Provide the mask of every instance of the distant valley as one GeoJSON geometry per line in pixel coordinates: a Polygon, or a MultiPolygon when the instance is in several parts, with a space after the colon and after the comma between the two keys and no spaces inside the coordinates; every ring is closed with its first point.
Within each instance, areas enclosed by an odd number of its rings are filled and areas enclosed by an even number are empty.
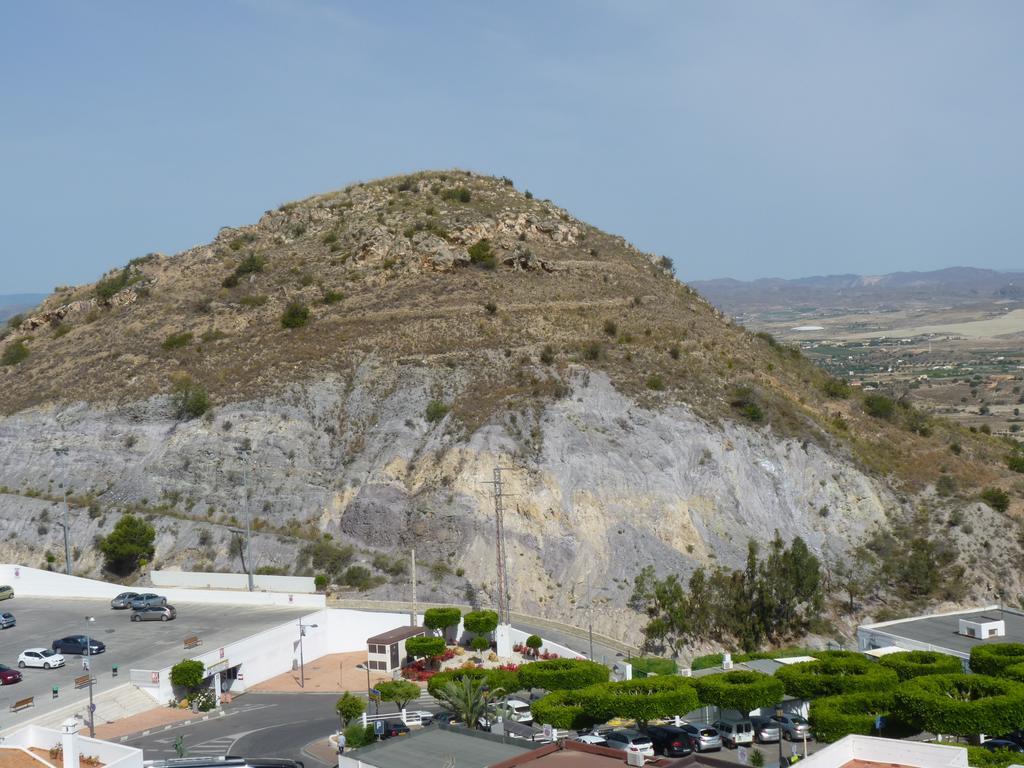
{"type": "Polygon", "coordinates": [[[41,303],[47,296],[47,294],[41,294],[25,293],[23,294],[0,294],[0,322],[5,322],[12,317],[27,310],[31,309],[41,303]]]}

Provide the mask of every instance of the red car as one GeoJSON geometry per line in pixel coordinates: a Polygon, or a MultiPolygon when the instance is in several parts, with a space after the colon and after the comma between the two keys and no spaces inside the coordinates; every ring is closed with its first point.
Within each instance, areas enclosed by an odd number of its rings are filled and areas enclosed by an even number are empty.
{"type": "Polygon", "coordinates": [[[0,685],[7,685],[19,682],[22,680],[22,673],[5,665],[0,664],[0,685]]]}

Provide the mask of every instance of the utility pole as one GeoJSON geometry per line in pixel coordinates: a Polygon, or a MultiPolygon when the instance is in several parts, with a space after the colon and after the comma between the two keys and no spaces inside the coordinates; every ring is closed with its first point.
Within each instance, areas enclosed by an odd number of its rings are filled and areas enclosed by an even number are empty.
{"type": "Polygon", "coordinates": [[[412,602],[412,610],[410,618],[410,626],[414,627],[418,626],[417,621],[417,591],[416,568],[416,555],[414,547],[411,551],[411,580],[412,602]]]}
{"type": "Polygon", "coordinates": [[[593,624],[592,620],[593,614],[593,602],[591,586],[591,577],[588,569],[587,576],[588,606],[588,628],[589,650],[589,656],[590,660],[594,660],[593,633],[593,624]]]}
{"type": "Polygon", "coordinates": [[[494,486],[495,523],[496,529],[496,546],[498,605],[499,624],[510,624],[510,591],[509,587],[504,529],[504,512],[502,500],[507,494],[503,494],[502,467],[495,467],[493,471],[493,481],[484,481],[494,486]]]}
{"type": "Polygon", "coordinates": [[[251,535],[248,496],[247,469],[247,456],[251,455],[251,448],[247,449],[243,447],[238,447],[237,451],[242,460],[243,488],[243,511],[245,523],[246,548],[245,567],[248,579],[248,589],[251,593],[254,590],[253,568],[251,546],[251,535]]]}

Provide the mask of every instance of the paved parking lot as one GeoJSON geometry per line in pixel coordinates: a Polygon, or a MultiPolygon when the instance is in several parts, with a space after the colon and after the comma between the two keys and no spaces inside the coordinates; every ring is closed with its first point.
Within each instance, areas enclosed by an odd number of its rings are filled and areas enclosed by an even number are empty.
{"type": "MultiPolygon", "coordinates": [[[[311,613],[308,609],[176,603],[177,617],[174,621],[131,622],[129,610],[112,611],[108,600],[16,597],[0,603],[0,611],[9,611],[16,616],[18,626],[0,631],[0,662],[16,669],[19,653],[30,647],[50,647],[53,640],[87,631],[86,616],[95,616],[95,622],[88,622],[89,634],[106,644],[106,652],[91,658],[91,671],[97,680],[96,693],[111,685],[129,681],[130,668],[157,669],[170,665],[195,652],[184,651],[181,641],[194,634],[203,640],[202,652],[311,613]],[[115,663],[119,668],[119,678],[112,680],[111,668],[115,663]]],[[[13,701],[31,696],[36,697],[37,706],[26,715],[43,714],[45,708],[66,704],[81,698],[85,692],[74,690],[74,678],[83,675],[80,656],[67,655],[66,667],[50,670],[25,668],[23,682],[0,688],[0,719],[9,724],[8,708],[13,701]],[[51,686],[59,686],[59,700],[52,702],[51,686]]]]}

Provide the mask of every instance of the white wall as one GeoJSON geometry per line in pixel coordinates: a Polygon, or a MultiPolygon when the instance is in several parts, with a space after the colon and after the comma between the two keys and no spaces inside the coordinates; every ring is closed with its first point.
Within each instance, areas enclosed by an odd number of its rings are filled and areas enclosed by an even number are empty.
{"type": "MultiPolygon", "coordinates": [[[[299,662],[299,620],[293,620],[223,646],[202,647],[189,658],[201,660],[208,668],[227,658],[229,667],[240,664],[243,678],[234,682],[231,689],[237,692],[293,669],[299,662]]],[[[303,616],[300,622],[308,627],[302,641],[302,656],[307,663],[330,654],[366,650],[366,638],[410,623],[408,614],[365,612],[348,609],[322,609],[303,616]]],[[[161,704],[166,703],[174,694],[170,680],[170,666],[157,670],[131,669],[131,681],[161,704]],[[152,683],[152,672],[158,672],[158,683],[152,683]]]]}
{"type": "Polygon", "coordinates": [[[896,764],[910,768],[968,768],[967,750],[961,747],[856,735],[850,735],[811,755],[799,764],[804,768],[838,768],[853,760],[857,760],[888,765],[896,764]]]}
{"type": "MultiPolygon", "coordinates": [[[[120,585],[22,566],[0,563],[0,583],[12,586],[16,594],[47,597],[58,594],[64,597],[101,598],[110,599],[127,589],[120,585]]],[[[322,608],[326,605],[325,595],[269,592],[243,592],[177,588],[159,590],[172,604],[176,602],[190,602],[220,604],[283,606],[322,608]]],[[[143,588],[133,588],[137,591],[143,588]]]]}
{"type": "MultiPolygon", "coordinates": [[[[582,659],[587,657],[567,647],[550,641],[545,638],[541,650],[557,653],[560,658],[582,659]]],[[[530,633],[512,627],[511,632],[511,636],[512,644],[524,644],[530,633]]]]}
{"type": "MultiPolygon", "coordinates": [[[[96,756],[108,768],[142,768],[143,760],[142,750],[98,739],[89,738],[80,734],[76,736],[80,755],[96,756]]],[[[61,742],[62,733],[58,730],[34,725],[29,725],[16,731],[5,738],[4,744],[10,746],[33,747],[46,750],[61,742]]]]}
{"type": "MultiPolygon", "coordinates": [[[[214,573],[171,570],[150,570],[150,578],[155,587],[178,587],[188,588],[248,590],[248,575],[243,573],[214,573]]],[[[263,591],[314,594],[316,590],[313,577],[265,575],[254,574],[253,578],[255,589],[263,591]]]]}

